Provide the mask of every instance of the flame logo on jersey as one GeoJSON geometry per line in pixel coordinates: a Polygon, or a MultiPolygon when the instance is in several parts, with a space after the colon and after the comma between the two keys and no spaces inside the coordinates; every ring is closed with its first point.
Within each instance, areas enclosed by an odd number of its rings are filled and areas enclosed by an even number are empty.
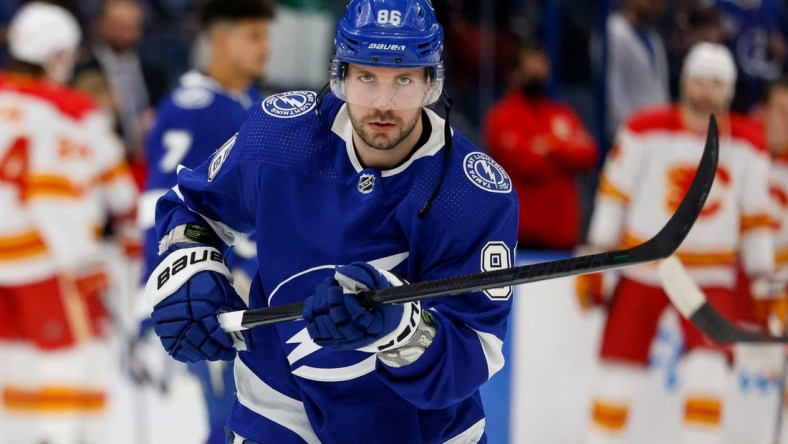
{"type": "MultiPolygon", "coordinates": [[[[667,184],[666,207],[669,214],[673,214],[676,210],[689,189],[696,172],[697,166],[683,164],[675,166],[668,171],[667,176],[667,184]]],[[[699,218],[704,218],[712,216],[716,214],[722,209],[724,202],[721,198],[710,195],[700,213],[699,218]]],[[[730,184],[731,180],[730,174],[724,166],[718,165],[714,180],[716,185],[728,188],[730,184]]]]}

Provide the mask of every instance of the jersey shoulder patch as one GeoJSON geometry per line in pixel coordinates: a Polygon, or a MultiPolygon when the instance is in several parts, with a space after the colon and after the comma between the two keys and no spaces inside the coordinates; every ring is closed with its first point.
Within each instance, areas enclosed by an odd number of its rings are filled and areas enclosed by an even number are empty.
{"type": "Polygon", "coordinates": [[[512,183],[510,177],[502,167],[488,155],[484,153],[476,151],[467,154],[464,158],[463,163],[463,167],[465,175],[476,187],[489,192],[498,193],[510,193],[512,189],[512,183]]]}
{"type": "Polygon", "coordinates": [[[185,88],[179,88],[174,91],[172,95],[172,102],[178,107],[184,109],[200,109],[208,107],[214,100],[214,92],[206,88],[190,87],[185,88]]]}
{"type": "Polygon", "coordinates": [[[208,180],[210,182],[214,179],[223,164],[229,155],[229,154],[235,143],[238,134],[235,134],[221,147],[217,150],[212,159],[209,165],[208,180]]]}
{"type": "Polygon", "coordinates": [[[261,106],[265,113],[271,116],[279,118],[292,118],[307,114],[315,108],[317,101],[317,94],[312,91],[290,91],[272,95],[263,100],[261,106]]]}

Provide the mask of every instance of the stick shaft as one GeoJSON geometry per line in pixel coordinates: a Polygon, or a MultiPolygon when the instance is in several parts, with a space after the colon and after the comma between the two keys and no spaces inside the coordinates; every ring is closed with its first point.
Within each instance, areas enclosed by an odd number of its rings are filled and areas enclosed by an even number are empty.
{"type": "MultiPolygon", "coordinates": [[[[384,303],[402,303],[443,296],[464,294],[469,292],[582,274],[603,271],[663,259],[675,251],[687,235],[702,209],[715,177],[718,157],[718,139],[716,119],[711,115],[705,147],[693,180],[679,207],[665,225],[655,236],[644,243],[629,249],[583,256],[461,276],[439,279],[384,289],[359,293],[358,298],[363,306],[368,307],[384,303]]],[[[241,322],[222,321],[231,313],[219,315],[224,329],[230,331],[281,322],[301,319],[303,302],[244,311],[241,322]]]]}

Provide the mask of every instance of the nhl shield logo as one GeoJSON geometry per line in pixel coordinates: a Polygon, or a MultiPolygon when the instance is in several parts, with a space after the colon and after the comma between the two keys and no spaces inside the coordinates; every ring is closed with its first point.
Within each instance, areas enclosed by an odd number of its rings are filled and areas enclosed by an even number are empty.
{"type": "Polygon", "coordinates": [[[367,194],[371,193],[374,189],[375,181],[375,176],[371,174],[362,174],[359,179],[357,187],[358,191],[363,194],[367,194]]]}

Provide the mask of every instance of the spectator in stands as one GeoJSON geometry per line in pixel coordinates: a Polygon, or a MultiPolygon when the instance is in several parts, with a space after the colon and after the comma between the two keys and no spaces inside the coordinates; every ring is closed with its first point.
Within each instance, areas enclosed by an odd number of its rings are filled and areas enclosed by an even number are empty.
{"type": "Polygon", "coordinates": [[[670,101],[667,57],[663,39],[653,27],[653,23],[665,13],[666,0],[625,0],[620,10],[610,14],[607,24],[607,35],[608,55],[606,69],[607,93],[607,128],[610,135],[616,130],[619,124],[633,112],[646,106],[666,104],[670,101]]]}
{"type": "Polygon", "coordinates": [[[143,10],[138,0],[107,0],[103,3],[94,25],[94,33],[91,51],[93,57],[104,72],[109,82],[117,107],[116,113],[126,148],[131,157],[135,157],[140,151],[146,124],[150,119],[152,107],[160,100],[169,87],[169,81],[164,68],[140,54],[138,49],[143,33],[144,17],[143,10]]]}
{"type": "Polygon", "coordinates": [[[685,12],[680,12],[674,17],[675,21],[668,49],[668,54],[670,70],[670,89],[672,98],[677,98],[679,94],[681,73],[683,62],[690,48],[699,42],[723,43],[725,34],[722,17],[719,11],[715,7],[702,6],[692,8],[685,12]]]}
{"type": "Polygon", "coordinates": [[[577,175],[593,169],[598,157],[597,146],[574,111],[566,105],[552,100],[546,96],[546,87],[550,74],[551,64],[543,48],[537,43],[529,42],[521,45],[517,50],[511,77],[511,87],[508,93],[489,110],[485,126],[485,141],[488,151],[509,173],[519,196],[525,196],[520,200],[519,239],[518,246],[526,248],[557,250],[572,250],[576,245],[580,236],[581,216],[576,179],[577,175]]]}
{"type": "Polygon", "coordinates": [[[717,0],[713,3],[721,11],[726,27],[725,42],[733,53],[740,74],[732,109],[745,113],[755,110],[763,101],[763,89],[767,83],[779,77],[784,71],[788,55],[788,14],[783,3],[779,0],[717,0]]]}

